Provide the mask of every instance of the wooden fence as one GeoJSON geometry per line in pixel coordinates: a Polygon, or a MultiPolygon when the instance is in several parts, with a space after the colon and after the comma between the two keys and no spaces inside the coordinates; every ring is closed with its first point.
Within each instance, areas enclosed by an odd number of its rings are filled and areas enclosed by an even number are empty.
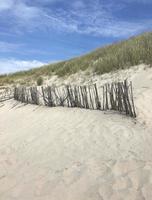
{"type": "Polygon", "coordinates": [[[95,84],[87,86],[73,86],[69,85],[58,87],[54,86],[40,87],[32,87],[28,88],[24,87],[19,87],[14,89],[14,99],[28,104],[28,103],[33,104],[40,105],[42,104],[46,106],[53,107],[59,106],[74,107],[97,110],[111,110],[118,111],[127,115],[135,118],[136,116],[135,108],[134,104],[133,93],[132,82],[128,83],[126,79],[125,81],[106,84],[100,88],[95,84]]]}
{"type": "Polygon", "coordinates": [[[5,102],[3,101],[9,100],[14,98],[14,89],[8,88],[3,88],[5,89],[1,89],[0,92],[0,102],[5,102]]]}

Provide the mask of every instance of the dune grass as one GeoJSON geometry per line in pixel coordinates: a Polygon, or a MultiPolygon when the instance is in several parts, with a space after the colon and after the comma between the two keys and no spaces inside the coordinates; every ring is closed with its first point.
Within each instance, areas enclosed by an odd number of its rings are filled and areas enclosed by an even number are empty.
{"type": "Polygon", "coordinates": [[[31,70],[18,72],[13,74],[5,75],[0,75],[0,85],[16,83],[17,82],[21,84],[32,81],[37,80],[37,78],[43,76],[47,76],[58,75],[59,77],[64,76],[68,76],[77,72],[81,70],[84,71],[88,69],[92,70],[98,74],[101,74],[113,71],[119,69],[124,69],[136,65],[143,63],[146,64],[152,64],[152,32],[148,32],[121,42],[100,48],[90,53],[80,57],[75,58],[70,60],[44,66],[37,68],[31,70]]]}

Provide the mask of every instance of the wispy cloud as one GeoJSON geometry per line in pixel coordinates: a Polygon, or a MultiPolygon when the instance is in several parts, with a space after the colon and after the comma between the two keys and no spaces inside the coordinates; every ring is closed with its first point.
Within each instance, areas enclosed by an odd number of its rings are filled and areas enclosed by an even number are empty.
{"type": "MultiPolygon", "coordinates": [[[[15,29],[21,31],[26,29],[28,31],[33,31],[39,29],[47,29],[52,29],[61,32],[73,32],[83,34],[89,34],[99,36],[107,36],[120,37],[132,35],[144,30],[152,26],[152,20],[146,21],[138,21],[138,20],[130,22],[120,19],[114,16],[112,11],[114,10],[121,9],[120,4],[116,5],[111,0],[109,3],[105,4],[98,0],[95,0],[92,4],[92,1],[78,0],[71,3],[66,4],[63,0],[57,0],[64,3],[64,7],[52,7],[52,5],[58,1],[52,0],[48,0],[42,1],[38,0],[32,1],[36,3],[29,4],[31,3],[26,0],[21,1],[23,2],[12,0],[1,0],[0,11],[10,9],[10,12],[14,18],[13,24],[15,29]],[[49,6],[45,7],[45,4],[49,4],[49,6]]],[[[142,2],[150,2],[150,0],[142,0],[142,2]]],[[[133,0],[137,2],[140,0],[133,0]]],[[[127,0],[123,0],[124,3],[127,0]]]]}
{"type": "Polygon", "coordinates": [[[122,0],[129,3],[131,2],[135,2],[140,3],[149,4],[150,3],[151,5],[152,1],[150,0],[122,0]]]}
{"type": "Polygon", "coordinates": [[[0,59],[0,73],[2,74],[7,73],[14,72],[22,70],[27,70],[34,67],[39,67],[46,64],[47,63],[44,63],[40,61],[36,60],[32,60],[28,61],[24,60],[8,59],[0,59]]]}
{"type": "Polygon", "coordinates": [[[23,44],[10,43],[8,42],[0,41],[0,52],[4,53],[9,52],[13,52],[19,49],[22,45],[23,44]]]}
{"type": "Polygon", "coordinates": [[[1,0],[0,5],[0,11],[9,10],[11,7],[12,9],[12,7],[14,3],[14,1],[12,0],[1,0]]]}
{"type": "MultiPolygon", "coordinates": [[[[15,19],[14,24],[16,30],[21,30],[25,29],[28,31],[33,31],[39,29],[53,29],[57,31],[70,32],[74,32],[82,34],[91,34],[95,35],[121,37],[131,35],[142,31],[146,28],[151,26],[152,20],[148,21],[142,21],[130,22],[119,19],[112,15],[110,11],[111,5],[105,5],[96,0],[93,3],[89,1],[87,2],[84,0],[78,0],[68,4],[64,9],[59,7],[51,9],[51,5],[48,10],[46,7],[41,6],[37,6],[36,3],[32,5],[28,4],[27,5],[27,1],[21,1],[23,2],[12,0],[1,0],[0,11],[3,11],[9,9],[11,13],[15,19]]],[[[56,1],[51,0],[43,1],[43,4],[50,3],[55,3],[56,1]]],[[[117,9],[113,2],[112,9],[117,9]]],[[[149,0],[141,0],[144,2],[149,2],[149,0]]],[[[123,0],[128,2],[131,0],[123,0]]],[[[41,3],[37,0],[36,2],[41,3]]]]}
{"type": "Polygon", "coordinates": [[[51,52],[43,51],[45,50],[36,49],[28,47],[28,45],[20,43],[11,43],[4,41],[0,41],[0,53],[17,53],[19,55],[30,55],[28,54],[35,55],[52,55],[51,52]]]}

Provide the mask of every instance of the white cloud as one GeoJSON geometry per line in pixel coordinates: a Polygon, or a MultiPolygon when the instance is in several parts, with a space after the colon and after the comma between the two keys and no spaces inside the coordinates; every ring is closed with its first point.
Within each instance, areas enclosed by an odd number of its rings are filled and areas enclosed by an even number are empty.
{"type": "Polygon", "coordinates": [[[22,60],[10,59],[6,60],[8,59],[0,59],[0,74],[9,73],[18,71],[27,70],[35,67],[39,67],[44,65],[47,63],[40,62],[42,61],[34,60],[28,61],[22,60]]]}
{"type": "Polygon", "coordinates": [[[19,19],[25,20],[29,20],[35,17],[39,16],[39,12],[40,12],[42,11],[38,8],[33,6],[29,6],[23,1],[25,0],[20,1],[16,0],[0,0],[0,12],[5,11],[7,12],[5,13],[10,15],[11,14],[14,18],[14,16],[18,18],[19,19]],[[9,8],[9,12],[8,14],[8,10],[9,8]]]}
{"type": "MultiPolygon", "coordinates": [[[[152,20],[147,21],[130,21],[130,22],[116,18],[112,13],[112,9],[114,10],[121,9],[121,4],[116,5],[112,2],[106,5],[100,3],[100,1],[96,0],[92,3],[91,1],[77,0],[68,4],[68,6],[63,9],[61,8],[52,8],[50,4],[47,8],[42,6],[48,3],[52,3],[57,1],[55,0],[46,0],[42,1],[38,0],[33,1],[34,3],[31,7],[29,3],[27,4],[27,0],[20,1],[10,0],[1,0],[3,3],[1,7],[6,8],[6,7],[10,8],[12,5],[11,13],[15,20],[12,24],[13,24],[13,31],[15,28],[16,32],[26,31],[30,32],[36,30],[51,30],[53,29],[60,32],[74,32],[82,34],[87,34],[99,36],[107,36],[120,37],[129,36],[145,30],[147,28],[151,28],[152,24],[152,20]]],[[[148,2],[151,0],[141,0],[143,2],[148,2]]],[[[132,1],[130,0],[122,0],[127,2],[132,1]]],[[[139,0],[132,0],[138,2],[139,0]]],[[[64,1],[62,0],[56,0],[59,1],[64,1]]]]}
{"type": "Polygon", "coordinates": [[[0,0],[0,11],[8,10],[8,9],[12,8],[12,7],[14,3],[14,1],[12,0],[0,0]]]}
{"type": "Polygon", "coordinates": [[[39,16],[41,12],[40,9],[39,9],[35,7],[31,7],[26,5],[27,4],[22,3],[18,3],[15,7],[14,11],[13,11],[16,17],[17,17],[22,20],[30,20],[34,18],[39,16]]]}
{"type": "MultiPolygon", "coordinates": [[[[149,28],[152,27],[152,20],[140,21],[136,20],[136,22],[130,21],[131,22],[125,21],[124,21],[113,16],[111,11],[108,6],[108,9],[97,1],[94,2],[94,4],[83,4],[85,3],[81,1],[77,1],[73,4],[73,9],[69,10],[63,10],[61,9],[57,11],[59,12],[49,12],[49,14],[43,13],[43,16],[47,25],[49,28],[53,28],[56,30],[67,32],[76,32],[82,34],[87,34],[99,36],[103,36],[124,37],[129,36],[145,30],[145,28],[149,28]]],[[[113,8],[110,3],[110,7],[113,9],[120,9],[122,8],[119,4],[118,7],[113,5],[113,8]]]]}

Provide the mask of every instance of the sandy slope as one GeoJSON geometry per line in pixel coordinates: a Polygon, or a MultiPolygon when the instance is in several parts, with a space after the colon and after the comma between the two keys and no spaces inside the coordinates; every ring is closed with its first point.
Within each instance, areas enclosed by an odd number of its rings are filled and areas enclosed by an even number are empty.
{"type": "Polygon", "coordinates": [[[140,65],[136,66],[135,66],[131,68],[101,75],[97,75],[92,73],[89,74],[91,75],[85,75],[85,73],[81,72],[77,74],[72,75],[69,77],[65,79],[59,79],[55,76],[54,76],[50,79],[46,80],[46,84],[57,84],[55,85],[68,84],[70,83],[75,84],[81,84],[79,85],[85,84],[89,84],[96,83],[99,87],[106,83],[109,83],[113,81],[120,81],[126,79],[133,82],[136,110],[138,115],[137,120],[141,123],[152,129],[152,122],[151,124],[152,118],[152,67],[147,66],[143,64],[140,65]]]}
{"type": "Polygon", "coordinates": [[[1,105],[0,112],[0,199],[5,200],[60,200],[64,199],[69,200],[77,200],[118,199],[137,200],[146,198],[151,200],[152,182],[152,162],[150,162],[152,157],[152,137],[150,133],[140,125],[129,119],[124,116],[112,113],[103,114],[102,112],[77,109],[37,107],[37,106],[19,104],[14,101],[9,101],[1,105]]]}
{"type": "MultiPolygon", "coordinates": [[[[133,81],[136,105],[138,116],[137,120],[133,120],[124,116],[110,112],[106,113],[98,111],[92,111],[80,109],[56,108],[39,107],[31,105],[23,105],[12,100],[0,104],[0,200],[100,200],[152,200],[152,127],[151,123],[152,117],[152,69],[141,65],[131,69],[101,76],[96,76],[86,77],[77,75],[69,78],[64,82],[69,82],[75,79],[75,83],[85,83],[96,82],[99,86],[106,82],[128,78],[133,81]]],[[[61,80],[58,82],[54,78],[54,82],[61,84],[61,80]]]]}

